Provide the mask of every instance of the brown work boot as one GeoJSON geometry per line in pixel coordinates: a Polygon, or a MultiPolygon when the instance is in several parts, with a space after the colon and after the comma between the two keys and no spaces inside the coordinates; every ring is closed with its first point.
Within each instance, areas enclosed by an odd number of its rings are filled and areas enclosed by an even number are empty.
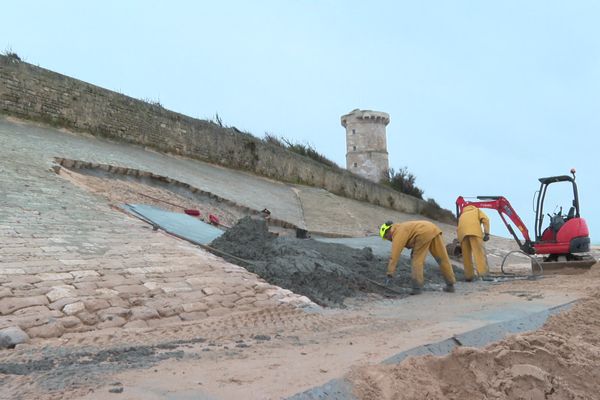
{"type": "Polygon", "coordinates": [[[446,284],[446,285],[443,289],[444,292],[453,293],[455,292],[455,289],[453,284],[446,284]]]}
{"type": "Polygon", "coordinates": [[[418,287],[413,287],[411,290],[410,295],[418,295],[422,293],[422,289],[418,287]]]}

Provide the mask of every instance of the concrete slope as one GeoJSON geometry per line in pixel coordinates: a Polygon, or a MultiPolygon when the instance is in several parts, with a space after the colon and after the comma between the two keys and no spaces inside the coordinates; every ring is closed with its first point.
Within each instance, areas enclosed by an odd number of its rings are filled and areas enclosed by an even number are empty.
{"type": "MultiPolygon", "coordinates": [[[[89,136],[71,134],[65,131],[2,118],[0,122],[0,136],[5,147],[19,149],[18,153],[31,155],[35,159],[35,163],[49,168],[54,157],[59,157],[144,170],[173,178],[255,210],[270,209],[275,217],[311,231],[350,236],[363,236],[376,233],[379,225],[387,220],[401,221],[413,219],[426,219],[422,216],[406,214],[382,207],[337,196],[319,188],[282,183],[241,171],[232,170],[198,161],[148,151],[138,146],[114,143],[89,136]]],[[[455,227],[440,223],[447,241],[451,241],[455,227]]]]}

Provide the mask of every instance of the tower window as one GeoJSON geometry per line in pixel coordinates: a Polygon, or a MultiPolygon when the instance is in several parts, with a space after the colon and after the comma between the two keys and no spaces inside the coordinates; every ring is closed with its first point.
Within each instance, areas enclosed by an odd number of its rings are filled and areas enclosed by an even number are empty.
{"type": "Polygon", "coordinates": [[[356,151],[356,146],[353,146],[353,151],[356,151]]]}
{"type": "Polygon", "coordinates": [[[355,129],[352,129],[352,134],[354,135],[356,133],[355,129]]]}
{"type": "Polygon", "coordinates": [[[357,167],[357,163],[355,162],[353,165],[353,167],[357,168],[355,167],[357,167]]]}

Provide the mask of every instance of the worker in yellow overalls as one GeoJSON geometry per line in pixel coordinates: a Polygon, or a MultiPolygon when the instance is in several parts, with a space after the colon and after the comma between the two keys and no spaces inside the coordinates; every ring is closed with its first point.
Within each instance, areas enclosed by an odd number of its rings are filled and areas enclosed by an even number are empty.
{"type": "Polygon", "coordinates": [[[479,277],[483,277],[488,274],[488,267],[483,242],[489,240],[489,235],[490,225],[488,216],[478,208],[472,205],[468,205],[463,209],[458,222],[457,236],[461,246],[463,257],[465,280],[472,281],[474,277],[473,257],[479,277]]]}
{"type": "Polygon", "coordinates": [[[392,248],[387,270],[387,281],[391,280],[395,273],[400,255],[404,247],[412,249],[411,257],[412,273],[412,289],[411,294],[420,294],[424,283],[424,277],[423,272],[425,259],[429,251],[436,260],[444,277],[446,284],[444,291],[449,292],[454,292],[454,284],[456,281],[444,243],[441,236],[442,232],[436,225],[428,221],[407,221],[409,222],[397,223],[387,222],[380,227],[380,235],[384,240],[388,240],[392,242],[392,248]]]}

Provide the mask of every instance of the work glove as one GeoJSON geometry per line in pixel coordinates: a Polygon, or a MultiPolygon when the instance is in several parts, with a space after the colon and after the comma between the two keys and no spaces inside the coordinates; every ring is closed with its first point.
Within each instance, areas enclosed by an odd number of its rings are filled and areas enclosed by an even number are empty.
{"type": "Polygon", "coordinates": [[[489,239],[490,238],[488,233],[485,233],[483,239],[483,241],[488,241],[489,239]]]}
{"type": "Polygon", "coordinates": [[[385,279],[384,281],[384,285],[386,286],[390,285],[393,279],[393,275],[387,274],[385,279]]]}

